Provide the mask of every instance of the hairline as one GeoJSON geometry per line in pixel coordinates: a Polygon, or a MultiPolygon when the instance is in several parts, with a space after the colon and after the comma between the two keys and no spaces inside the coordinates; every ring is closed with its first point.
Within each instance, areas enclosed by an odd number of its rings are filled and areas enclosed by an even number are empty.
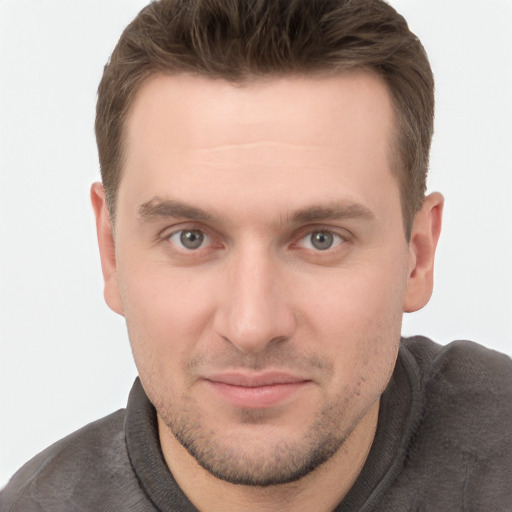
{"type": "Polygon", "coordinates": [[[127,151],[127,137],[126,128],[133,110],[137,97],[144,86],[152,79],[159,76],[175,77],[182,76],[194,76],[213,81],[223,82],[234,86],[242,87],[266,80],[270,81],[282,78],[317,78],[361,72],[374,76],[383,84],[389,96],[391,103],[393,115],[389,144],[389,162],[392,175],[397,180],[402,214],[402,221],[405,237],[408,242],[411,234],[413,218],[417,211],[412,212],[407,210],[405,171],[405,164],[402,160],[400,145],[406,129],[403,125],[403,115],[394,95],[391,87],[383,76],[370,66],[349,64],[339,66],[335,68],[325,67],[316,69],[292,71],[288,70],[269,72],[249,72],[236,79],[194,70],[170,69],[162,69],[156,66],[148,67],[147,73],[141,75],[132,88],[125,105],[124,114],[119,120],[120,126],[118,159],[115,165],[116,169],[116,178],[114,190],[107,190],[107,204],[111,222],[114,226],[116,215],[118,191],[121,183],[127,151]]]}

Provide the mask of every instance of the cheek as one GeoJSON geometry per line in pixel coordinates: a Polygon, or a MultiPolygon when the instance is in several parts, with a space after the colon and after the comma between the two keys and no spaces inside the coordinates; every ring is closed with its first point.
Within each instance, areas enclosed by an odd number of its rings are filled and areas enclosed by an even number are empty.
{"type": "Polygon", "coordinates": [[[140,373],[151,372],[169,376],[169,366],[182,365],[189,355],[206,336],[214,308],[213,299],[216,295],[210,291],[207,282],[198,283],[198,279],[191,279],[186,272],[172,271],[167,265],[146,263],[142,265],[130,264],[119,266],[119,281],[125,316],[134,357],[140,373]],[[123,273],[123,268],[131,270],[123,273]]]}
{"type": "Polygon", "coordinates": [[[306,302],[302,308],[305,312],[305,316],[309,316],[311,322],[316,324],[319,329],[329,330],[332,336],[338,338],[341,345],[358,334],[380,331],[384,332],[399,329],[401,323],[403,299],[405,292],[405,279],[401,278],[395,269],[353,268],[346,272],[342,272],[328,276],[321,280],[316,280],[315,287],[306,285],[301,290],[298,295],[304,297],[306,302]]]}
{"type": "Polygon", "coordinates": [[[402,307],[405,288],[402,266],[389,264],[386,268],[371,266],[350,269],[350,273],[326,280],[323,287],[319,286],[318,290],[323,289],[323,293],[304,294],[308,299],[310,313],[307,322],[313,331],[311,337],[317,339],[323,350],[329,355],[337,369],[335,375],[339,376],[337,387],[348,386],[355,392],[372,394],[383,389],[389,378],[395,362],[401,333],[402,307]]]}

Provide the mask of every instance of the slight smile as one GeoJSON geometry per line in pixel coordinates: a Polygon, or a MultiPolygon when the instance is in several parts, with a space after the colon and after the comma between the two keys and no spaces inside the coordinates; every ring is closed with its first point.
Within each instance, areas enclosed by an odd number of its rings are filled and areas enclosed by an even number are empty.
{"type": "Polygon", "coordinates": [[[248,409],[262,409],[278,405],[297,392],[303,389],[312,381],[286,373],[278,372],[271,372],[263,374],[245,374],[233,372],[235,373],[224,373],[210,376],[203,380],[212,388],[224,399],[230,402],[233,406],[248,409]]]}

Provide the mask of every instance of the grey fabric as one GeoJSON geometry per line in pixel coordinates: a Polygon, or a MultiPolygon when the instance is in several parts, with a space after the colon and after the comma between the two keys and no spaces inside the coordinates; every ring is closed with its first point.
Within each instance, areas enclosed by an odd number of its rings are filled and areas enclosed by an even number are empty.
{"type": "MultiPolygon", "coordinates": [[[[421,336],[402,340],[395,371],[382,399],[376,436],[365,465],[358,479],[335,512],[512,512],[512,359],[471,342],[459,341],[443,347],[421,336]]],[[[127,407],[87,426],[49,447],[23,466],[0,493],[1,512],[138,511],[196,511],[177,485],[165,464],[158,442],[155,412],[137,378],[130,394],[127,407]]]]}

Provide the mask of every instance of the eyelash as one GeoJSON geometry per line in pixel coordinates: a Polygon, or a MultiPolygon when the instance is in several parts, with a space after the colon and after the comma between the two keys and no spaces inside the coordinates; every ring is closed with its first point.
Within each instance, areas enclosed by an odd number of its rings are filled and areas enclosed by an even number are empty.
{"type": "Polygon", "coordinates": [[[204,230],[200,229],[196,229],[192,228],[193,229],[184,229],[178,230],[166,236],[166,239],[173,244],[176,245],[176,243],[172,241],[173,237],[180,235],[180,239],[185,233],[199,233],[203,236],[203,240],[201,241],[201,245],[195,248],[183,247],[183,243],[181,248],[191,252],[202,248],[203,243],[208,242],[212,238],[207,234],[206,234],[204,230]]]}
{"type": "MultiPolygon", "coordinates": [[[[316,254],[332,254],[339,247],[350,241],[351,237],[345,231],[343,234],[330,228],[319,226],[309,226],[302,229],[298,237],[294,237],[296,241],[289,245],[292,249],[299,248],[303,248],[316,254]],[[311,237],[316,234],[330,235],[333,239],[333,244],[325,249],[321,249],[312,247],[311,237]],[[304,247],[309,242],[310,247],[304,247]]],[[[211,246],[215,237],[202,227],[194,226],[173,230],[172,232],[164,231],[158,238],[168,243],[179,251],[182,251],[189,254],[201,252],[211,246]],[[188,232],[190,233],[197,232],[203,235],[204,239],[198,247],[194,248],[189,248],[185,247],[178,241],[172,241],[173,237],[181,236],[188,232]]],[[[219,243],[216,248],[222,248],[222,244],[219,243]]]]}
{"type": "Polygon", "coordinates": [[[302,236],[296,244],[300,247],[304,247],[310,249],[320,253],[330,251],[331,249],[333,250],[340,245],[347,241],[345,237],[329,229],[316,229],[312,231],[309,231],[306,235],[302,236]],[[316,247],[311,247],[314,245],[313,238],[315,235],[319,235],[331,237],[331,245],[323,249],[316,247]],[[309,242],[310,247],[305,247],[305,244],[309,242]]]}

